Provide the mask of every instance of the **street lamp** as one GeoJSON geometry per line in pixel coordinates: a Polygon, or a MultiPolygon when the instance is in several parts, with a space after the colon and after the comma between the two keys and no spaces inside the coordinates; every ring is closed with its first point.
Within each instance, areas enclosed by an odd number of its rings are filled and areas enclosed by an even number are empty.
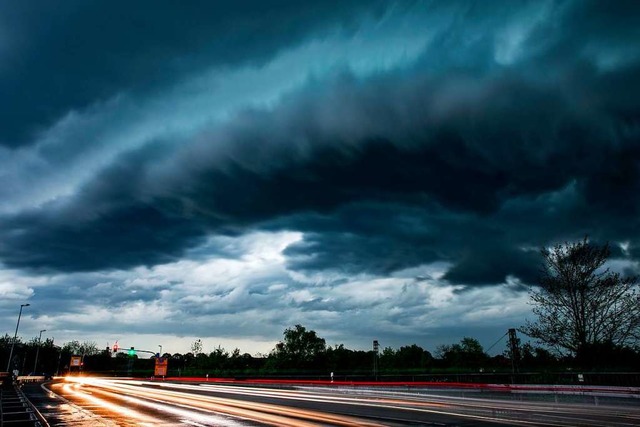
{"type": "Polygon", "coordinates": [[[38,345],[35,359],[33,371],[35,373],[37,369],[37,365],[40,347],[41,345],[41,334],[47,330],[40,330],[38,342],[38,345]]]}
{"type": "Polygon", "coordinates": [[[18,331],[21,315],[23,307],[26,307],[31,305],[28,303],[26,304],[21,304],[18,318],[15,333],[10,352],[6,371],[9,372],[10,370],[11,362],[18,331]]]}

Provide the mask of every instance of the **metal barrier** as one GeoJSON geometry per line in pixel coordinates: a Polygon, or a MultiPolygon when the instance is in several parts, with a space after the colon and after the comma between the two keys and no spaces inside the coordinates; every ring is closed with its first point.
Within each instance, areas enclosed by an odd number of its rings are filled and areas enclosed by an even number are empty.
{"type": "Polygon", "coordinates": [[[35,382],[43,382],[48,379],[46,377],[42,375],[43,376],[18,376],[16,380],[20,383],[35,382]]]}
{"type": "Polygon", "coordinates": [[[0,427],[49,427],[48,423],[42,415],[26,397],[18,385],[13,383],[12,377],[8,375],[0,375],[0,427]]]}

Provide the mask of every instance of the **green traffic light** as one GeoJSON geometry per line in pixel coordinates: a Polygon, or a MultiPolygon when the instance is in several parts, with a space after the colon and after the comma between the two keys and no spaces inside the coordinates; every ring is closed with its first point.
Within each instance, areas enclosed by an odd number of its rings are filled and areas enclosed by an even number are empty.
{"type": "Polygon", "coordinates": [[[136,354],[136,352],[134,348],[135,347],[131,347],[129,351],[128,350],[128,355],[131,356],[135,356],[136,354]]]}

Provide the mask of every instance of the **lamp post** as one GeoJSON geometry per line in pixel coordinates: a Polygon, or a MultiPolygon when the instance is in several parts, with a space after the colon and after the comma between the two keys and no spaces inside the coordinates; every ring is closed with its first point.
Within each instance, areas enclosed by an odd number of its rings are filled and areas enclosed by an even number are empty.
{"type": "Polygon", "coordinates": [[[31,305],[28,303],[26,304],[21,304],[18,318],[15,333],[10,352],[6,371],[9,372],[10,370],[11,362],[18,331],[21,315],[23,307],[26,307],[31,305]]]}
{"type": "Polygon", "coordinates": [[[41,345],[41,334],[47,330],[40,330],[39,336],[37,350],[34,365],[33,372],[35,373],[37,370],[37,365],[40,347],[41,345]]]}

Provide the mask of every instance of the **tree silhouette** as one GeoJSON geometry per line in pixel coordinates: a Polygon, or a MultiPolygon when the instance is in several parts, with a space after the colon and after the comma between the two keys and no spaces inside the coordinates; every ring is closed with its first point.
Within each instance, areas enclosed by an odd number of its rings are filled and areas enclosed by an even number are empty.
{"type": "Polygon", "coordinates": [[[537,318],[535,322],[527,321],[521,331],[547,345],[559,353],[576,355],[580,361],[588,353],[604,346],[625,346],[637,343],[640,324],[640,308],[636,277],[623,277],[618,273],[603,267],[611,253],[608,243],[602,246],[591,244],[586,238],[580,242],[557,245],[551,249],[545,249],[541,251],[544,261],[544,267],[539,285],[531,288],[530,295],[533,311],[537,318]]]}
{"type": "Polygon", "coordinates": [[[275,352],[275,356],[280,366],[300,368],[303,367],[312,367],[320,356],[324,356],[326,349],[326,343],[324,339],[317,336],[316,332],[311,330],[307,331],[306,328],[298,324],[291,328],[287,328],[284,332],[284,340],[276,345],[275,352]]]}
{"type": "Polygon", "coordinates": [[[488,357],[478,340],[470,337],[464,337],[459,343],[448,345],[442,345],[437,348],[437,355],[450,366],[473,368],[479,368],[488,361],[488,357]]]}
{"type": "Polygon", "coordinates": [[[91,341],[85,341],[81,343],[76,340],[65,343],[62,348],[62,351],[71,355],[94,355],[99,354],[101,350],[100,350],[95,342],[91,341]]]}

